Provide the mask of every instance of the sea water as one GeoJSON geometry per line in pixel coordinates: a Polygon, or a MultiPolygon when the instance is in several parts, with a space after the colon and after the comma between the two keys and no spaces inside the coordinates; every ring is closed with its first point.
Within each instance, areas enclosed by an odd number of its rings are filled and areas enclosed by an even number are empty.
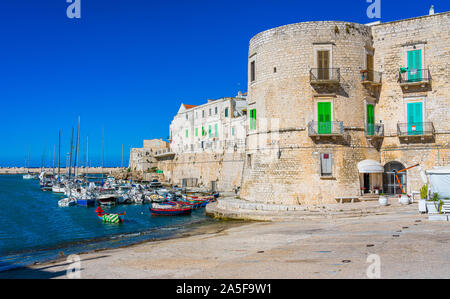
{"type": "Polygon", "coordinates": [[[126,212],[124,224],[105,224],[100,221],[95,212],[95,206],[90,208],[77,206],[62,208],[56,203],[64,196],[41,191],[38,180],[23,180],[22,175],[0,175],[0,272],[16,267],[48,261],[67,255],[107,248],[114,248],[129,245],[148,240],[169,238],[181,233],[196,225],[211,223],[215,221],[205,215],[204,209],[194,210],[191,216],[167,217],[151,217],[149,210],[149,205],[120,205],[109,208],[103,208],[105,212],[114,213],[126,212]]]}

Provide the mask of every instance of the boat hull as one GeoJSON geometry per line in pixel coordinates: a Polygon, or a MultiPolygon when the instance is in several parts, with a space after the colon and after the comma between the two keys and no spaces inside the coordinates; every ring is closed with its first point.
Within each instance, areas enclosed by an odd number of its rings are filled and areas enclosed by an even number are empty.
{"type": "Polygon", "coordinates": [[[177,216],[190,215],[192,211],[193,210],[189,207],[185,208],[186,207],[182,208],[165,209],[151,208],[149,209],[152,216],[177,216]]]}
{"type": "Polygon", "coordinates": [[[86,200],[87,199],[82,199],[78,200],[77,198],[77,205],[82,206],[93,206],[95,205],[95,201],[94,199],[90,199],[86,200]]]}
{"type": "Polygon", "coordinates": [[[107,214],[102,216],[98,215],[97,216],[102,222],[106,223],[115,224],[119,224],[124,222],[124,216],[122,213],[121,215],[117,214],[107,214]]]}

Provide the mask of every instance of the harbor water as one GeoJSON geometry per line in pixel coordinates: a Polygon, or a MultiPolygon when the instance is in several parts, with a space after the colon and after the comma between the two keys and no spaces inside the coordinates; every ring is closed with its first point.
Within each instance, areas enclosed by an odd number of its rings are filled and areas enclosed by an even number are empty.
{"type": "Polygon", "coordinates": [[[95,207],[88,208],[77,206],[62,208],[56,203],[64,196],[41,191],[38,180],[23,180],[22,175],[0,175],[0,271],[56,259],[62,256],[107,248],[113,248],[125,246],[148,240],[155,240],[173,237],[189,230],[190,227],[212,223],[217,221],[205,216],[204,209],[195,210],[190,216],[170,217],[151,217],[149,210],[150,205],[120,205],[109,208],[104,208],[105,212],[114,213],[126,212],[124,224],[106,224],[101,222],[95,214],[95,207]]]}

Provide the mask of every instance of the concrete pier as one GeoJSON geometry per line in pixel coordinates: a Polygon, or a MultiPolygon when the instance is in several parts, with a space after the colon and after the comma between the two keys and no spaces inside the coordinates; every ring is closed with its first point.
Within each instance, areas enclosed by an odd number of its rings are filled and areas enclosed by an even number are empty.
{"type": "MultiPolygon", "coordinates": [[[[42,171],[49,173],[53,173],[53,168],[34,168],[16,167],[11,168],[0,168],[0,175],[5,174],[17,174],[34,173],[38,174],[42,171]]],[[[93,167],[88,168],[78,168],[78,173],[83,174],[87,173],[88,174],[109,174],[120,171],[126,169],[121,167],[113,168],[109,168],[93,167]]],[[[67,174],[69,169],[64,168],[60,169],[61,174],[67,174]]],[[[55,173],[57,173],[59,169],[55,168],[55,173]]]]}

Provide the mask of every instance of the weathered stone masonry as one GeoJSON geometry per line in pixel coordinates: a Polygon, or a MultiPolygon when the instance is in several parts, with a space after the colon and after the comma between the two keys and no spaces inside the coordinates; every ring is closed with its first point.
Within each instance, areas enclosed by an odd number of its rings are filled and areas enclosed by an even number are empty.
{"type": "MultiPolygon", "coordinates": [[[[315,204],[335,202],[335,197],[356,196],[361,192],[357,163],[367,159],[378,161],[383,165],[395,160],[407,166],[419,163],[426,169],[439,165],[448,164],[449,97],[449,12],[440,15],[429,16],[372,26],[343,22],[310,22],[289,25],[265,31],[252,38],[249,49],[249,75],[248,98],[249,110],[256,109],[258,124],[257,129],[248,131],[247,152],[241,197],[253,201],[269,203],[300,204],[315,204]],[[400,68],[405,66],[404,47],[424,43],[424,68],[429,67],[432,77],[431,85],[424,90],[420,86],[400,87],[398,80],[400,68]],[[433,122],[436,131],[432,138],[417,136],[413,138],[400,138],[397,133],[397,123],[406,121],[405,100],[413,96],[425,99],[424,121],[433,122]],[[317,122],[319,102],[329,102],[331,106],[331,121],[343,122],[343,131],[331,137],[309,132],[310,122],[317,122]],[[329,68],[339,68],[340,76],[337,84],[314,84],[310,74],[318,65],[318,53],[322,50],[329,51],[329,68]],[[367,104],[374,104],[375,124],[383,121],[385,138],[366,138],[367,104]],[[373,70],[382,72],[382,84],[362,84],[362,71],[368,69],[368,54],[373,56],[373,70]],[[323,176],[321,172],[321,158],[324,154],[332,159],[332,175],[323,176]]],[[[417,168],[408,172],[407,183],[408,191],[419,190],[422,185],[417,168]]]]}

